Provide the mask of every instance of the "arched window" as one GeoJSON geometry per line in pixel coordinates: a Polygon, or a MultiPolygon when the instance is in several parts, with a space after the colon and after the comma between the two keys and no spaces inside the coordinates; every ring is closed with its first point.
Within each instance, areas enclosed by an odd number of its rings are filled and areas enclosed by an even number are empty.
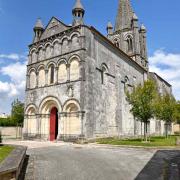
{"type": "Polygon", "coordinates": [[[66,64],[65,63],[61,63],[59,66],[58,71],[58,82],[62,83],[63,82],[67,81],[67,71],[66,64]]]}
{"type": "Polygon", "coordinates": [[[124,91],[129,91],[130,89],[129,88],[130,82],[128,76],[125,76],[124,81],[124,91]]]}
{"type": "Polygon", "coordinates": [[[35,63],[37,60],[37,55],[35,51],[33,51],[32,54],[32,63],[35,63]]]}
{"type": "Polygon", "coordinates": [[[107,69],[106,65],[103,64],[101,70],[101,82],[102,84],[106,84],[107,79],[106,81],[106,75],[107,69]]]}
{"type": "Polygon", "coordinates": [[[131,36],[128,36],[127,39],[127,52],[129,53],[133,52],[133,42],[131,36]]]}
{"type": "Polygon", "coordinates": [[[60,54],[60,44],[56,41],[54,45],[54,55],[56,56],[60,54]]]}
{"type": "Polygon", "coordinates": [[[51,66],[50,71],[51,71],[50,78],[50,82],[51,84],[54,83],[54,66],[51,66]]]}
{"type": "Polygon", "coordinates": [[[38,83],[39,87],[41,87],[45,86],[45,71],[43,67],[39,69],[39,76],[38,83]]]}
{"type": "Polygon", "coordinates": [[[39,60],[43,60],[44,58],[44,52],[42,48],[39,50],[38,59],[39,60]]]}
{"type": "Polygon", "coordinates": [[[32,89],[36,87],[36,75],[35,71],[31,71],[30,74],[30,84],[29,82],[30,86],[30,89],[32,89]]]}
{"type": "Polygon", "coordinates": [[[52,50],[50,45],[49,44],[46,48],[46,58],[50,58],[51,56],[51,55],[52,51],[51,53],[52,50]]]}
{"type": "Polygon", "coordinates": [[[55,69],[54,65],[52,65],[54,64],[50,65],[48,72],[49,76],[49,84],[53,84],[54,83],[55,69]]]}
{"type": "Polygon", "coordinates": [[[62,42],[62,53],[66,53],[68,50],[68,39],[66,37],[62,42]]]}
{"type": "Polygon", "coordinates": [[[70,66],[70,80],[72,81],[80,79],[79,78],[79,63],[77,59],[76,58],[72,60],[70,66]]]}

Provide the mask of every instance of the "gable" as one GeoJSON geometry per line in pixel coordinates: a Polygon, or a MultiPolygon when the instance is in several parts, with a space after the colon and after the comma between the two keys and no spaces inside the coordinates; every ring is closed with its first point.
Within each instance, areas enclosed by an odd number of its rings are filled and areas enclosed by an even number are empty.
{"type": "Polygon", "coordinates": [[[59,33],[68,29],[68,26],[67,26],[61,22],[57,19],[53,17],[50,21],[46,28],[41,37],[41,41],[43,39],[45,39],[49,37],[59,33]]]}

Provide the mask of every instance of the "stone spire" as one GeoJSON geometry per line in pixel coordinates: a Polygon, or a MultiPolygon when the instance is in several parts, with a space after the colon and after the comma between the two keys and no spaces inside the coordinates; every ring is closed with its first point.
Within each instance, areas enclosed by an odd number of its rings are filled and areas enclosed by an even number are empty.
{"type": "Polygon", "coordinates": [[[34,34],[35,33],[33,42],[35,42],[39,41],[42,34],[44,30],[44,27],[40,18],[38,18],[33,30],[34,30],[34,34]]]}
{"type": "Polygon", "coordinates": [[[82,5],[80,0],[76,0],[76,2],[74,6],[73,10],[78,9],[83,9],[84,11],[84,9],[83,5],[82,5]]]}
{"type": "Polygon", "coordinates": [[[79,25],[84,23],[83,20],[83,19],[85,12],[83,5],[82,5],[80,0],[76,0],[76,2],[74,6],[72,11],[73,17],[73,24],[74,26],[79,25]]]}
{"type": "Polygon", "coordinates": [[[133,11],[131,5],[130,0],[119,0],[119,4],[118,11],[116,19],[115,27],[115,31],[122,30],[127,28],[131,28],[131,23],[133,16],[133,11]]]}
{"type": "Polygon", "coordinates": [[[44,29],[42,22],[40,18],[38,18],[35,25],[34,29],[44,29]]]}

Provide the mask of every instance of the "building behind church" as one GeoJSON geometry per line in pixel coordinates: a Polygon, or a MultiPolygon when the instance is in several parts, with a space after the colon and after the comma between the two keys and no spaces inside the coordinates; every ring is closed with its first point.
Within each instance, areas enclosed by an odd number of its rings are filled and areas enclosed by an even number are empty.
{"type": "MultiPolygon", "coordinates": [[[[119,4],[115,27],[109,22],[107,26],[107,37],[103,35],[93,27],[84,24],[84,20],[85,10],[80,0],[77,0],[72,11],[73,19],[72,25],[67,25],[53,16],[45,29],[39,18],[34,28],[34,37],[33,42],[29,47],[29,61],[27,67],[27,78],[25,106],[25,117],[23,133],[25,139],[41,139],[53,141],[56,140],[84,138],[86,139],[99,137],[116,136],[132,136],[141,134],[143,125],[138,121],[136,121],[130,112],[130,107],[126,99],[125,90],[126,88],[130,89],[150,78],[157,82],[160,93],[171,92],[171,85],[155,73],[149,71],[146,40],[146,29],[144,25],[139,26],[138,19],[132,8],[129,0],[119,0],[119,4]]],[[[150,133],[161,135],[164,133],[164,123],[156,120],[151,120],[150,125],[150,133]]]]}

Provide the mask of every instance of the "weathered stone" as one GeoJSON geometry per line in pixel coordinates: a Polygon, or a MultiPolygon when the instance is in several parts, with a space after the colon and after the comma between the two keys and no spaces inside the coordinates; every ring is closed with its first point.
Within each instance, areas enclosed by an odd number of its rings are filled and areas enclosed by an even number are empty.
{"type": "MultiPolygon", "coordinates": [[[[133,86],[143,83],[148,77],[148,64],[147,59],[145,33],[144,29],[140,32],[138,28],[137,18],[130,13],[128,18],[125,13],[120,13],[121,22],[125,22],[125,17],[129,25],[133,17],[133,22],[132,26],[121,31],[116,31],[106,38],[94,28],[83,24],[84,9],[81,9],[81,17],[76,17],[77,13],[73,13],[74,18],[78,18],[73,20],[73,26],[67,26],[56,18],[52,18],[37,42],[30,45],[29,60],[27,68],[27,84],[25,106],[24,138],[33,139],[38,138],[48,140],[52,140],[50,131],[52,128],[52,122],[49,117],[53,117],[52,109],[56,108],[58,115],[56,123],[56,134],[54,139],[73,140],[82,137],[87,139],[91,138],[111,136],[133,136],[142,134],[143,124],[136,121],[130,111],[130,107],[126,99],[125,88],[132,90],[133,86]],[[127,52],[127,40],[132,46],[131,53],[127,52]],[[118,36],[120,42],[113,43],[118,36]]],[[[155,128],[156,125],[152,119],[150,126],[150,133],[154,134],[158,133],[163,134],[164,125],[155,128]]],[[[171,86],[159,77],[158,82],[165,85],[170,93],[171,86]]],[[[131,9],[128,0],[126,6],[131,9]]],[[[119,10],[123,9],[120,6],[119,10]]]]}

